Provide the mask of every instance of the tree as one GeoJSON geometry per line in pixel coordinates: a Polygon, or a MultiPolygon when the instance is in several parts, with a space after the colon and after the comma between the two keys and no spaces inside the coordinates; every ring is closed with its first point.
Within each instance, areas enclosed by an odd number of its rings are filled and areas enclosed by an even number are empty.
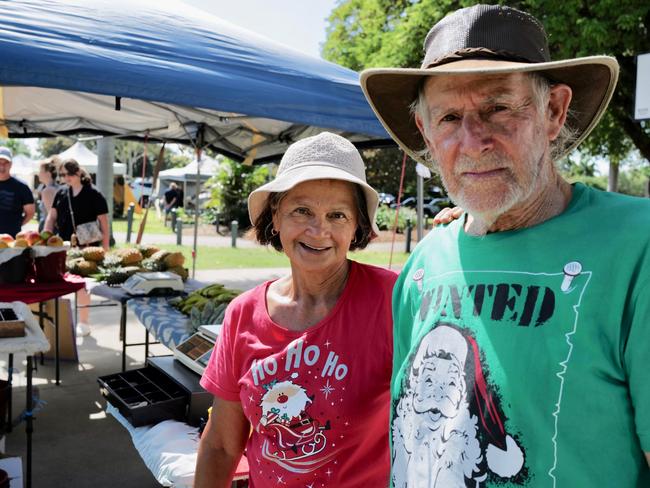
{"type": "Polygon", "coordinates": [[[61,153],[70,147],[74,144],[74,139],[66,137],[55,137],[53,138],[40,138],[38,145],[38,150],[43,158],[47,158],[61,153]]]}
{"type": "MultiPolygon", "coordinates": [[[[397,196],[399,190],[403,157],[403,153],[398,147],[393,148],[367,149],[361,152],[366,166],[366,177],[369,184],[378,191],[388,193],[397,196]]],[[[415,167],[414,161],[408,158],[406,164],[405,175],[402,192],[403,195],[415,195],[417,191],[416,184],[417,186],[415,167]]],[[[441,186],[440,180],[438,175],[434,174],[430,180],[425,181],[425,192],[434,186],[441,186]]]]}
{"type": "MultiPolygon", "coordinates": [[[[591,135],[580,147],[583,154],[607,156],[615,163],[623,161],[633,147],[646,159],[650,161],[650,122],[636,123],[632,117],[636,72],[636,55],[650,51],[650,3],[646,0],[512,0],[504,3],[531,13],[542,21],[549,35],[549,46],[554,59],[568,58],[598,54],[608,54],[616,57],[621,67],[618,86],[605,117],[591,135]]],[[[422,56],[422,43],[431,26],[451,11],[478,3],[473,1],[445,0],[434,1],[426,0],[347,0],[340,3],[331,13],[323,52],[324,58],[358,71],[365,68],[385,66],[398,67],[419,67],[422,56]]]]}
{"type": "Polygon", "coordinates": [[[226,223],[236,219],[242,229],[250,225],[247,207],[247,197],[255,189],[267,182],[270,174],[268,165],[254,166],[248,166],[224,157],[222,168],[219,173],[210,179],[207,184],[211,188],[212,198],[208,204],[209,207],[218,209],[226,223]]]}
{"type": "Polygon", "coordinates": [[[13,155],[23,154],[31,158],[31,152],[27,146],[22,140],[18,139],[4,139],[0,138],[0,146],[6,146],[12,151],[13,155]]]}

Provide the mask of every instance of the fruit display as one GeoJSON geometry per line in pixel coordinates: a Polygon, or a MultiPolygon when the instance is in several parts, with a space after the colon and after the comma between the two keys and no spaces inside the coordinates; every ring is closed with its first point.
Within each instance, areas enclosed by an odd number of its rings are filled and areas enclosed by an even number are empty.
{"type": "Polygon", "coordinates": [[[17,234],[15,238],[8,234],[0,234],[0,249],[9,248],[23,248],[40,246],[57,247],[64,247],[64,242],[61,237],[48,231],[36,232],[38,231],[22,231],[17,234]]]}
{"type": "Polygon", "coordinates": [[[189,315],[191,324],[195,330],[199,325],[216,324],[222,323],[227,305],[237,296],[242,292],[238,290],[228,289],[220,284],[212,284],[191,293],[184,298],[175,298],[170,301],[177,309],[186,315],[189,315]]]}
{"type": "Polygon", "coordinates": [[[184,255],[180,252],[161,251],[158,247],[150,245],[136,245],[138,246],[121,248],[107,253],[100,247],[89,247],[82,249],[74,249],[69,252],[67,266],[69,271],[86,277],[91,277],[110,285],[119,285],[136,272],[165,271],[173,272],[181,277],[184,282],[188,277],[188,270],[183,267],[185,260],[184,255]]]}
{"type": "Polygon", "coordinates": [[[38,282],[47,282],[60,281],[64,279],[66,254],[67,248],[61,237],[47,231],[40,232],[34,231],[21,231],[14,237],[8,234],[0,234],[0,282],[22,283],[26,280],[34,280],[38,282]]]}

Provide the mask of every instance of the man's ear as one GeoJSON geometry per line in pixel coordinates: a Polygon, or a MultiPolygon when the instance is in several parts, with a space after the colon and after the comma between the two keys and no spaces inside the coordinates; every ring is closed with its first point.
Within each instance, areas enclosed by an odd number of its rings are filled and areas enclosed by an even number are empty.
{"type": "Polygon", "coordinates": [[[547,118],[548,128],[547,133],[550,141],[555,140],[566,121],[569,105],[572,98],[572,89],[566,84],[551,85],[547,110],[547,118]]]}

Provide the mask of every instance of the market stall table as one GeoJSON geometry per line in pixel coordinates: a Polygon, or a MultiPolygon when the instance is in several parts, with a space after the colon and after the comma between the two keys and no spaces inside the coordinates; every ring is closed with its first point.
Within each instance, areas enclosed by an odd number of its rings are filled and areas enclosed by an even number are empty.
{"type": "Polygon", "coordinates": [[[151,334],[160,342],[172,350],[191,335],[191,323],[189,317],[178,310],[163,297],[146,297],[132,299],[127,302],[127,307],[134,312],[138,319],[151,334]]]}
{"type": "MultiPolygon", "coordinates": [[[[5,303],[1,299],[0,308],[12,308],[17,316],[21,318],[25,324],[25,337],[0,338],[0,353],[8,353],[12,363],[14,353],[25,353],[27,365],[26,374],[26,406],[23,414],[26,424],[27,446],[25,478],[26,476],[26,487],[31,488],[32,444],[33,420],[33,408],[32,375],[33,355],[50,349],[49,343],[31,311],[26,304],[19,301],[13,301],[13,303],[5,303]]],[[[11,388],[12,378],[12,371],[10,367],[9,372],[9,388],[11,388]]],[[[11,425],[11,407],[8,411],[9,422],[11,425]]],[[[11,406],[11,398],[8,405],[11,406]]]]}
{"type": "Polygon", "coordinates": [[[59,341],[59,298],[68,294],[75,293],[86,286],[84,279],[76,275],[66,274],[63,281],[46,283],[40,282],[35,282],[15,284],[3,284],[0,288],[0,302],[22,302],[26,304],[39,303],[50,300],[55,300],[55,316],[53,321],[55,328],[55,382],[58,386],[60,382],[59,341]]]}
{"type": "MultiPolygon", "coordinates": [[[[127,293],[121,286],[111,286],[104,284],[98,284],[89,282],[89,292],[93,295],[101,297],[119,304],[121,312],[120,315],[120,339],[122,342],[122,371],[126,371],[126,347],[145,345],[145,360],[148,355],[149,337],[148,335],[150,331],[156,337],[156,328],[150,329],[140,317],[152,315],[145,310],[152,303],[156,304],[156,310],[159,308],[156,302],[161,301],[166,303],[169,297],[155,297],[160,300],[153,300],[149,297],[136,297],[127,293]],[[126,337],[127,311],[127,302],[134,301],[129,307],[139,311],[136,314],[147,330],[147,335],[144,343],[127,343],[126,337]],[[138,302],[142,302],[141,306],[137,305],[138,302]]],[[[205,283],[192,279],[188,279],[185,284],[184,289],[185,294],[205,286],[205,283]]],[[[174,320],[187,321],[187,317],[170,306],[165,310],[174,316],[174,320]]]]}
{"type": "MultiPolygon", "coordinates": [[[[191,488],[193,484],[199,440],[198,429],[179,421],[167,420],[154,425],[138,427],[133,427],[116,408],[107,403],[107,412],[118,420],[122,426],[128,430],[134,445],[147,467],[162,486],[180,488],[191,488]]],[[[237,481],[248,479],[249,468],[246,456],[243,455],[234,473],[232,486],[236,486],[237,481]]]]}

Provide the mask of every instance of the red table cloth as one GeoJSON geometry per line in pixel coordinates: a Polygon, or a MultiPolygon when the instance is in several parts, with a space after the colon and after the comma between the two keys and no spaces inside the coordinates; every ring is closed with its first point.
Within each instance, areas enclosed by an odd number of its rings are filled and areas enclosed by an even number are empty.
{"type": "Polygon", "coordinates": [[[85,280],[80,276],[69,274],[64,275],[64,281],[43,283],[0,284],[0,302],[6,302],[19,301],[27,304],[45,301],[63,296],[77,291],[85,287],[85,280]]]}

